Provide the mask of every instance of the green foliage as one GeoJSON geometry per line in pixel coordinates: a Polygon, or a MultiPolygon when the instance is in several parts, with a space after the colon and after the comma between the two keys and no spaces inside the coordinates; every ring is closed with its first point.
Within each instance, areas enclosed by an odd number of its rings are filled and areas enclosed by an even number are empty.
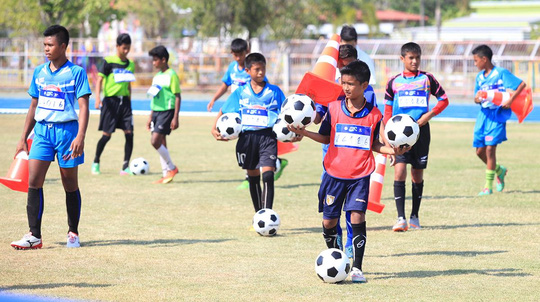
{"type": "MultiPolygon", "coordinates": [[[[441,5],[441,19],[446,20],[466,15],[470,13],[471,11],[469,4],[470,0],[449,0],[445,1],[435,0],[423,0],[424,4],[424,10],[425,14],[429,19],[426,24],[434,25],[436,21],[435,18],[435,10],[437,1],[440,1],[441,5]]],[[[389,1],[387,8],[416,14],[420,14],[421,0],[415,0],[411,1],[389,1]]]]}

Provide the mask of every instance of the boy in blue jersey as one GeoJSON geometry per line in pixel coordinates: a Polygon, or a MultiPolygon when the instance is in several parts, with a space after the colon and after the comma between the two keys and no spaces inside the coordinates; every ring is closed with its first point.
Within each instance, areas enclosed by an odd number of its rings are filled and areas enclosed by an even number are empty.
{"type": "Polygon", "coordinates": [[[507,140],[506,133],[506,121],[511,117],[511,105],[514,100],[526,86],[526,84],[507,70],[503,68],[494,66],[491,60],[493,54],[491,49],[486,45],[480,45],[473,50],[473,57],[475,65],[480,71],[476,77],[475,90],[475,103],[480,104],[481,108],[475,124],[473,145],[476,149],[476,154],[486,165],[486,181],[483,189],[478,195],[483,196],[492,194],[492,189],[493,181],[496,175],[497,180],[497,184],[496,188],[499,193],[504,190],[507,168],[497,163],[496,151],[497,145],[507,140]],[[505,92],[508,88],[515,91],[507,101],[498,106],[489,101],[479,98],[479,91],[494,91],[505,92]]]}
{"type": "MultiPolygon", "coordinates": [[[[343,44],[339,46],[339,56],[337,66],[340,69],[357,60],[357,52],[356,48],[349,44],[343,44]]],[[[345,252],[349,258],[353,258],[352,237],[352,227],[350,221],[351,212],[346,212],[345,218],[346,216],[347,240],[345,246],[345,252]]],[[[316,116],[314,120],[314,124],[319,124],[327,113],[327,107],[319,104],[316,104],[316,116]]],[[[377,107],[375,94],[373,89],[369,84],[364,91],[364,96],[367,102],[377,107]]],[[[338,244],[342,249],[342,229],[340,224],[338,221],[338,244]]],[[[323,160],[327,152],[329,145],[327,144],[322,144],[323,154],[323,160]]],[[[341,83],[341,75],[337,69],[336,76],[336,81],[341,83]]],[[[345,99],[345,95],[338,97],[338,101],[345,99]]]]}
{"type": "Polygon", "coordinates": [[[411,164],[412,194],[412,207],[409,224],[411,229],[420,229],[419,218],[419,212],[423,191],[423,173],[427,166],[430,140],[429,120],[444,110],[448,105],[448,99],[444,90],[432,74],[419,70],[421,59],[421,49],[418,44],[412,42],[404,44],[401,48],[401,54],[400,58],[404,65],[404,71],[390,79],[386,86],[384,124],[394,115],[403,113],[412,116],[417,122],[420,128],[419,138],[411,150],[392,159],[395,168],[394,179],[394,195],[398,216],[398,220],[393,227],[393,231],[407,231],[409,227],[405,215],[405,183],[407,175],[406,164],[411,164]],[[431,94],[437,98],[437,104],[429,111],[429,100],[431,94]]]}
{"type": "MultiPolygon", "coordinates": [[[[243,39],[238,38],[231,41],[231,51],[234,61],[230,63],[222,79],[222,83],[207,106],[207,110],[211,111],[216,101],[227,92],[228,87],[231,87],[231,93],[237,89],[244,86],[250,79],[250,75],[245,68],[245,61],[246,57],[249,52],[249,46],[247,41],[243,39]]],[[[280,177],[284,169],[288,164],[288,160],[281,158],[277,158],[276,160],[279,167],[274,176],[276,181],[280,177]]],[[[236,189],[245,189],[249,187],[248,175],[246,178],[236,189]]],[[[268,84],[268,80],[265,75],[265,80],[268,84]]]]}
{"type": "Polygon", "coordinates": [[[66,195],[66,202],[68,221],[67,247],[80,247],[78,232],[78,227],[81,209],[81,198],[78,182],[78,165],[84,164],[84,140],[88,123],[89,110],[88,105],[91,92],[86,73],[82,68],[71,63],[66,56],[66,51],[69,41],[69,33],[65,28],[59,25],[53,25],[44,31],[44,52],[49,61],[39,66],[35,69],[28,93],[31,97],[31,103],[26,117],[22,135],[16,149],[16,154],[22,151],[28,152],[27,137],[33,128],[35,134],[31,150],[29,154],[29,184],[27,202],[27,213],[30,232],[24,235],[22,239],[11,243],[15,249],[37,249],[42,247],[41,224],[44,205],[43,186],[49,166],[56,156],[60,170],[62,182],[66,195]],[[75,110],[75,100],[79,106],[79,118],[75,110]]]}
{"type": "Polygon", "coordinates": [[[375,169],[375,162],[372,151],[390,154],[403,153],[406,149],[402,148],[396,149],[384,145],[378,140],[379,133],[384,131],[384,125],[381,124],[383,114],[371,103],[367,102],[364,93],[371,75],[367,63],[360,61],[355,61],[342,68],[342,85],[345,96],[344,100],[329,103],[327,112],[318,133],[309,131],[304,128],[294,128],[289,126],[290,130],[302,136],[306,136],[317,142],[329,145],[328,151],[324,158],[323,164],[326,172],[323,176],[318,195],[319,201],[319,212],[323,212],[323,235],[328,248],[339,248],[338,224],[342,209],[351,213],[353,264],[351,275],[352,282],[359,283],[367,282],[361,269],[367,240],[365,214],[368,202],[370,177],[375,169]]]}
{"type": "Polygon", "coordinates": [[[252,53],[245,58],[246,71],[250,76],[250,80],[243,86],[231,94],[219,112],[212,129],[212,135],[218,140],[226,141],[220,135],[215,125],[223,113],[236,112],[240,114],[242,119],[242,130],[236,145],[236,156],[238,165],[247,171],[251,199],[256,212],[263,208],[272,208],[274,196],[274,173],[276,165],[277,151],[277,141],[273,132],[272,128],[276,121],[285,97],[280,88],[265,81],[266,65],[265,57],[259,53],[252,53]],[[261,189],[261,172],[263,185],[261,189]]]}

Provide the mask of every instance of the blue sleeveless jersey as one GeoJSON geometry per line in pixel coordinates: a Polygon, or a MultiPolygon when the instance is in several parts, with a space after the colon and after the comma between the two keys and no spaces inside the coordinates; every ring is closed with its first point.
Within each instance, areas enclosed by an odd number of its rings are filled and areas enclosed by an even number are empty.
{"type": "Polygon", "coordinates": [[[68,60],[65,64],[56,71],[52,72],[49,66],[49,62],[39,65],[34,71],[33,77],[28,92],[31,97],[38,99],[38,103],[34,117],[37,122],[43,121],[45,122],[58,123],[77,120],[79,119],[75,110],[75,103],[80,97],[91,94],[90,88],[86,72],[83,68],[74,64],[68,60]]]}
{"type": "Polygon", "coordinates": [[[272,127],[275,123],[280,112],[282,104],[285,98],[284,94],[279,87],[267,83],[260,93],[255,93],[252,88],[249,80],[245,85],[233,92],[229,97],[221,109],[222,113],[236,112],[240,114],[242,118],[242,131],[253,130],[258,130],[272,127]]]}

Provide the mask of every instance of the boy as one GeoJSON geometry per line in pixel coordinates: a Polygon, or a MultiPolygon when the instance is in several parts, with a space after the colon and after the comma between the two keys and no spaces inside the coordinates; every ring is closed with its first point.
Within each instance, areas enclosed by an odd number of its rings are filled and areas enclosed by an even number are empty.
{"type": "Polygon", "coordinates": [[[475,65],[480,71],[476,78],[475,91],[475,103],[480,104],[481,108],[475,124],[473,145],[476,149],[476,154],[486,165],[486,181],[483,189],[478,195],[483,196],[492,194],[492,185],[496,174],[497,180],[496,190],[499,192],[503,191],[505,184],[505,176],[507,172],[507,168],[501,165],[497,164],[496,151],[497,145],[507,140],[506,133],[506,121],[510,118],[511,114],[510,106],[514,100],[526,86],[526,84],[507,70],[503,68],[494,66],[491,60],[493,54],[491,49],[486,45],[481,45],[472,50],[475,65]],[[479,97],[479,91],[498,91],[505,92],[508,88],[515,91],[507,101],[498,106],[489,101],[484,100],[479,97]]]}
{"type": "Polygon", "coordinates": [[[274,173],[277,155],[277,141],[272,130],[285,97],[280,88],[265,81],[266,65],[266,59],[261,53],[252,53],[245,58],[246,71],[250,76],[250,80],[241,88],[234,91],[229,97],[219,112],[212,129],[212,135],[218,140],[223,140],[216,128],[217,121],[223,113],[238,112],[242,118],[242,130],[236,145],[236,152],[238,165],[247,171],[250,194],[254,208],[256,212],[263,208],[268,208],[272,209],[274,196],[274,173]],[[261,171],[263,186],[261,190],[261,171]]]}
{"type": "Polygon", "coordinates": [[[318,195],[319,199],[319,212],[323,212],[323,234],[328,248],[340,248],[338,243],[337,226],[342,209],[351,213],[351,221],[353,237],[353,265],[351,276],[353,282],[367,282],[362,272],[362,264],[366,241],[366,229],[365,214],[369,192],[370,175],[375,170],[375,163],[372,151],[388,154],[394,154],[401,151],[383,145],[378,139],[378,135],[383,129],[381,112],[371,103],[367,102],[364,96],[364,91],[368,85],[370,74],[368,65],[361,61],[355,61],[341,69],[342,76],[341,80],[345,96],[344,100],[329,103],[327,114],[322,122],[318,133],[309,131],[304,128],[288,128],[299,135],[308,137],[322,144],[329,144],[328,152],[324,158],[323,163],[325,170],[318,195]]]}
{"type": "Polygon", "coordinates": [[[134,62],[126,58],[130,51],[131,43],[131,39],[129,35],[125,33],[118,36],[116,42],[117,55],[106,57],[104,63],[101,67],[98,74],[98,80],[96,84],[96,95],[95,108],[99,110],[101,106],[99,129],[97,130],[103,131],[102,138],[97,142],[96,154],[91,168],[92,174],[97,175],[101,174],[100,167],[100,157],[107,143],[110,139],[116,128],[123,129],[125,136],[124,159],[120,175],[130,175],[129,164],[133,148],[133,118],[131,104],[131,82],[135,81],[134,72],[135,67],[134,62]],[[100,96],[102,84],[104,89],[104,98],[102,102],[100,96]]]}
{"type": "MultiPolygon", "coordinates": [[[[222,83],[207,106],[207,110],[210,112],[218,99],[225,94],[229,86],[231,87],[231,93],[240,87],[242,87],[250,80],[250,76],[245,69],[245,61],[246,57],[249,52],[249,46],[247,41],[239,38],[236,38],[231,43],[231,51],[234,61],[230,63],[226,72],[222,79],[222,83]]],[[[275,180],[277,180],[281,175],[284,169],[288,164],[287,159],[277,158],[279,162],[279,169],[275,174],[275,180]]],[[[245,189],[249,187],[248,175],[245,179],[236,189],[245,189]]],[[[265,82],[269,84],[269,82],[265,75],[265,82]]]]}
{"type": "Polygon", "coordinates": [[[401,54],[400,58],[404,65],[404,71],[390,79],[386,86],[384,124],[394,115],[403,113],[412,116],[417,122],[420,128],[419,139],[411,150],[402,155],[393,158],[395,172],[394,177],[394,196],[398,215],[398,219],[392,231],[407,231],[409,227],[405,218],[405,182],[407,175],[406,164],[411,164],[412,194],[412,207],[410,221],[410,229],[420,229],[419,218],[419,211],[423,190],[423,173],[427,166],[430,140],[430,133],[429,120],[444,110],[448,105],[448,99],[444,90],[432,74],[419,70],[421,59],[421,49],[418,44],[412,42],[404,44],[401,48],[401,54]],[[439,100],[430,112],[429,108],[429,101],[430,95],[434,95],[439,100]]]}
{"type": "Polygon", "coordinates": [[[156,149],[160,156],[163,177],[153,183],[165,184],[171,182],[178,172],[178,168],[173,162],[168,151],[166,141],[166,135],[170,134],[172,130],[176,130],[179,125],[178,119],[181,103],[181,91],[178,77],[175,71],[168,66],[169,53],[164,46],[157,46],[148,53],[152,58],[152,65],[160,71],[154,76],[151,88],[148,90],[148,94],[153,97],[151,103],[151,113],[147,122],[147,129],[151,131],[151,144],[156,149]]]}
{"type": "Polygon", "coordinates": [[[358,36],[356,30],[353,26],[345,25],[341,28],[340,36],[341,40],[340,45],[351,45],[356,48],[357,52],[357,59],[362,61],[366,63],[369,67],[371,74],[369,82],[370,85],[376,85],[375,65],[373,59],[365,52],[359,48],[357,40],[358,36]]]}
{"type": "MultiPolygon", "coordinates": [[[[339,46],[339,56],[337,66],[340,69],[352,62],[357,61],[357,52],[356,48],[349,44],[343,44],[339,46]]],[[[345,252],[349,258],[353,258],[352,237],[352,229],[350,221],[350,212],[346,212],[345,218],[346,216],[347,239],[345,247],[345,252]]],[[[367,101],[377,107],[375,94],[373,89],[369,84],[364,91],[364,96],[367,101]]],[[[316,104],[317,112],[314,122],[315,124],[319,124],[327,112],[327,107],[322,105],[316,104]]],[[[342,239],[342,231],[339,221],[338,224],[338,244],[342,247],[341,237],[342,239]]],[[[322,144],[323,152],[323,160],[327,152],[329,144],[322,144]]],[[[341,82],[341,74],[336,74],[337,82],[341,82]]],[[[338,98],[339,102],[344,99],[344,95],[338,98]]]]}
{"type": "Polygon", "coordinates": [[[35,69],[28,93],[31,97],[31,103],[26,117],[22,135],[16,150],[16,155],[21,151],[29,152],[26,139],[33,128],[35,134],[32,147],[29,156],[29,184],[27,200],[27,214],[30,231],[20,240],[12,242],[11,246],[17,249],[38,249],[42,247],[41,223],[44,205],[43,186],[48,169],[56,154],[63,186],[66,193],[66,202],[68,221],[67,248],[80,248],[79,233],[78,228],[81,210],[81,198],[78,182],[78,165],[84,164],[84,141],[88,123],[89,111],[88,105],[91,92],[86,73],[83,68],[75,65],[66,58],[66,51],[69,41],[69,32],[63,27],[59,25],[52,25],[44,31],[44,51],[49,62],[42,64],[35,69]],[[79,118],[75,110],[75,100],[79,106],[79,118]]]}

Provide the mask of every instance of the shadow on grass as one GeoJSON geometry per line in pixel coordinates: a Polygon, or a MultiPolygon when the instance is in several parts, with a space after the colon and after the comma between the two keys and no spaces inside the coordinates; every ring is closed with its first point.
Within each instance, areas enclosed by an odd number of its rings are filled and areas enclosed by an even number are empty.
{"type": "Polygon", "coordinates": [[[540,191],[538,190],[522,191],[524,190],[510,190],[508,191],[503,191],[503,193],[508,194],[512,193],[529,194],[540,194],[540,191]]]}
{"type": "Polygon", "coordinates": [[[428,226],[422,226],[422,229],[427,230],[443,230],[447,229],[466,228],[470,228],[491,227],[502,227],[523,226],[529,226],[540,225],[540,223],[481,223],[477,224],[472,224],[454,225],[450,225],[428,226]]]}
{"type": "Polygon", "coordinates": [[[109,287],[113,284],[105,284],[83,283],[46,283],[44,284],[38,284],[26,285],[28,284],[20,285],[4,286],[0,287],[0,292],[4,291],[15,290],[26,290],[45,289],[58,288],[63,287],[86,288],[100,288],[109,287]]]}
{"type": "Polygon", "coordinates": [[[298,183],[300,184],[282,185],[276,185],[276,188],[291,189],[296,189],[302,187],[315,186],[319,187],[320,185],[320,183],[298,183]]]}
{"type": "Polygon", "coordinates": [[[374,275],[378,277],[373,277],[373,279],[383,279],[406,278],[429,278],[443,276],[472,275],[470,274],[482,275],[498,277],[523,277],[532,276],[532,274],[523,272],[519,269],[508,268],[506,269],[488,269],[484,270],[478,269],[479,270],[471,269],[457,269],[438,271],[411,271],[407,272],[385,273],[369,273],[369,275],[374,275]]]}
{"type": "MultiPolygon", "coordinates": [[[[449,195],[440,195],[442,196],[436,195],[432,196],[426,195],[425,194],[422,198],[427,201],[433,200],[433,201],[437,200],[448,199],[473,199],[477,197],[478,196],[471,196],[449,195]]],[[[386,197],[380,199],[383,201],[388,201],[389,204],[394,205],[394,197],[390,196],[392,197],[386,197]]],[[[385,206],[388,203],[384,202],[385,206]]]]}
{"type": "MultiPolygon", "coordinates": [[[[102,240],[86,241],[81,243],[81,246],[85,247],[104,246],[127,245],[147,245],[150,247],[165,247],[183,245],[202,243],[219,243],[229,241],[232,239],[211,239],[207,240],[191,239],[166,239],[144,240],[137,240],[121,239],[119,240],[102,240]]],[[[57,242],[57,244],[65,244],[65,242],[57,242]]]]}
{"type": "Polygon", "coordinates": [[[406,253],[402,253],[389,255],[373,256],[376,257],[382,257],[380,258],[389,257],[394,257],[415,256],[424,256],[435,255],[452,256],[471,257],[475,257],[481,255],[490,255],[495,254],[506,253],[509,251],[502,251],[497,251],[430,251],[422,252],[406,253]]]}

